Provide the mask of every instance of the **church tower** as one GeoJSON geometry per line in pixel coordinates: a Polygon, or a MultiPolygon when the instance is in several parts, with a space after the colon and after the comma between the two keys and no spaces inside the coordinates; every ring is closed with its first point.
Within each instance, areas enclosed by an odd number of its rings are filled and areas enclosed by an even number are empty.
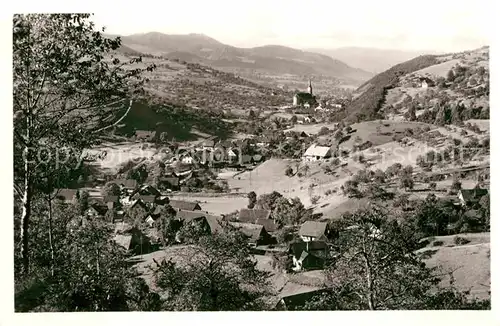
{"type": "Polygon", "coordinates": [[[312,95],[313,95],[312,84],[311,85],[311,80],[309,79],[308,93],[312,95]]]}

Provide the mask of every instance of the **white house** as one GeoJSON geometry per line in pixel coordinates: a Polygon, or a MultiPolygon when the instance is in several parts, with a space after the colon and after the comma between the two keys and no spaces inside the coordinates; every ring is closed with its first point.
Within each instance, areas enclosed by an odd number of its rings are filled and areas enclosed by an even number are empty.
{"type": "Polygon", "coordinates": [[[237,157],[238,159],[238,156],[236,152],[237,150],[231,148],[227,151],[227,155],[229,159],[230,161],[231,159],[231,161],[236,159],[237,157]]]}
{"type": "Polygon", "coordinates": [[[192,156],[188,154],[186,154],[182,156],[181,161],[182,163],[187,164],[193,164],[194,160],[192,156]]]}
{"type": "Polygon", "coordinates": [[[150,228],[154,226],[154,222],[155,222],[153,218],[150,216],[148,216],[145,221],[145,222],[150,228]]]}
{"type": "Polygon", "coordinates": [[[331,157],[331,151],[330,147],[322,146],[317,146],[316,144],[312,144],[306,151],[303,155],[303,161],[305,162],[309,162],[316,161],[324,159],[331,157]]]}

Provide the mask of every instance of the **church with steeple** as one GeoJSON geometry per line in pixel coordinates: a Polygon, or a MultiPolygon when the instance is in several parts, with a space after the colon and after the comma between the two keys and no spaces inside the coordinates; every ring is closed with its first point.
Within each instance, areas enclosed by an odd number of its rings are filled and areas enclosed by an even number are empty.
{"type": "Polygon", "coordinates": [[[295,94],[293,98],[293,105],[296,106],[302,106],[306,104],[306,102],[310,106],[312,106],[317,103],[316,98],[313,94],[313,92],[311,80],[309,80],[309,85],[307,89],[307,92],[300,92],[295,94]]]}

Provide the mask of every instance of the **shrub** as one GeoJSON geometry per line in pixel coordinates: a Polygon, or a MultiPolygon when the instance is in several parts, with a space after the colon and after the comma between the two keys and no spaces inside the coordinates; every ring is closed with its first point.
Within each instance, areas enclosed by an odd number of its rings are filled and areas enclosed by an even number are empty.
{"type": "Polygon", "coordinates": [[[311,198],[311,202],[313,205],[317,204],[320,198],[320,196],[314,196],[312,197],[311,198]]]}
{"type": "Polygon", "coordinates": [[[289,177],[293,176],[293,170],[289,165],[285,170],[285,175],[289,177]]]}
{"type": "Polygon", "coordinates": [[[325,192],[325,196],[328,196],[333,193],[336,193],[336,191],[332,189],[329,189],[325,192]]]}
{"type": "Polygon", "coordinates": [[[330,133],[330,129],[326,127],[322,127],[319,131],[318,134],[319,136],[326,135],[330,133]]]}
{"type": "Polygon", "coordinates": [[[444,242],[440,240],[437,240],[433,242],[432,245],[433,246],[441,246],[445,243],[444,242]]]}
{"type": "Polygon", "coordinates": [[[469,243],[470,241],[470,240],[464,237],[456,236],[455,236],[453,240],[455,244],[459,245],[463,245],[469,243]]]}

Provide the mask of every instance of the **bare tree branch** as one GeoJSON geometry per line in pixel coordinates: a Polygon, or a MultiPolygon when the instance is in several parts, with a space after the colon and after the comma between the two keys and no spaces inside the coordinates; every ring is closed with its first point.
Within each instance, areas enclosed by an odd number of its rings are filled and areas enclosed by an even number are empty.
{"type": "Polygon", "coordinates": [[[105,127],[99,129],[94,132],[100,132],[104,130],[108,129],[116,125],[122,121],[128,114],[132,106],[133,102],[133,100],[130,100],[128,109],[127,110],[123,116],[114,123],[105,127]]]}

